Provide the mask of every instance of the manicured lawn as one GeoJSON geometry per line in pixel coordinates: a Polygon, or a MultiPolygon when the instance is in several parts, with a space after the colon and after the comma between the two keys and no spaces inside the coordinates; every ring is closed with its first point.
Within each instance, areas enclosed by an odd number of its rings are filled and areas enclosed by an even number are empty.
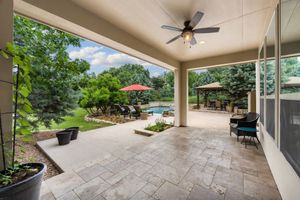
{"type": "MultiPolygon", "coordinates": [[[[74,115],[72,116],[64,117],[65,121],[60,124],[53,123],[51,129],[55,129],[53,130],[60,129],[64,129],[69,127],[78,126],[80,129],[80,131],[86,131],[90,130],[104,127],[109,126],[112,124],[104,123],[88,122],[84,120],[84,116],[88,114],[87,113],[84,109],[78,108],[74,110],[74,115]]],[[[40,125],[39,130],[50,130],[45,127],[40,125]]]]}

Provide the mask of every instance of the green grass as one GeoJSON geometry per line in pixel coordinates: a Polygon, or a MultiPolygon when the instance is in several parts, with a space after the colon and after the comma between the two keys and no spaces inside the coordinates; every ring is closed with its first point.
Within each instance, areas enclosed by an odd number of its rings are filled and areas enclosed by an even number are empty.
{"type": "Polygon", "coordinates": [[[81,108],[76,108],[73,113],[75,115],[64,117],[65,121],[59,124],[53,123],[52,124],[51,129],[49,129],[44,126],[41,126],[40,125],[39,130],[51,130],[64,129],[69,127],[78,126],[80,129],[80,131],[86,131],[90,130],[104,127],[109,126],[112,124],[104,123],[88,122],[84,120],[85,115],[89,114],[87,112],[87,111],[81,108]]]}
{"type": "MultiPolygon", "coordinates": [[[[196,104],[197,102],[197,96],[189,96],[189,100],[188,98],[189,104],[196,104]]],[[[199,96],[199,102],[202,103],[204,101],[202,96],[199,96]]]]}
{"type": "Polygon", "coordinates": [[[163,97],[157,100],[158,101],[171,102],[175,101],[174,100],[174,98],[172,97],[163,97]]]}
{"type": "MultiPolygon", "coordinates": [[[[174,101],[174,98],[172,97],[163,97],[157,100],[157,101],[172,102],[174,101]]],[[[189,104],[196,104],[197,102],[197,96],[189,96],[189,99],[188,97],[189,104]]],[[[200,104],[203,100],[203,98],[204,97],[200,96],[200,104]]]]}

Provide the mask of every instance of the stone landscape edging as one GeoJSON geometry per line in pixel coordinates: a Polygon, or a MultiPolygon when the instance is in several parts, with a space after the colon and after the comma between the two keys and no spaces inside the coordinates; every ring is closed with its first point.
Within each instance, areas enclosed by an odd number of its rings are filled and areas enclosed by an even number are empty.
{"type": "Polygon", "coordinates": [[[115,123],[110,121],[98,119],[92,117],[88,117],[88,116],[87,114],[84,118],[85,121],[91,121],[99,123],[103,122],[104,123],[108,123],[114,125],[116,125],[120,123],[115,123]]]}

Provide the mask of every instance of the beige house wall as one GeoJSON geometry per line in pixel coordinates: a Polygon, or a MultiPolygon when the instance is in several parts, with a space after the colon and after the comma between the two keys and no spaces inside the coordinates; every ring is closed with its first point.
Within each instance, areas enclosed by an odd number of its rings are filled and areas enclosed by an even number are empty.
{"type": "MultiPolygon", "coordinates": [[[[12,112],[12,85],[1,81],[12,82],[12,60],[10,59],[8,60],[0,56],[0,109],[2,121],[2,128],[4,135],[5,147],[10,149],[10,142],[6,142],[11,140],[12,120],[12,114],[4,114],[12,112]]],[[[7,42],[11,42],[13,38],[13,1],[4,0],[0,0],[0,49],[4,49],[7,42]]],[[[1,157],[2,153],[0,155],[0,169],[4,168],[3,167],[3,158],[1,157]]],[[[1,153],[1,147],[0,150],[1,153]]]]}

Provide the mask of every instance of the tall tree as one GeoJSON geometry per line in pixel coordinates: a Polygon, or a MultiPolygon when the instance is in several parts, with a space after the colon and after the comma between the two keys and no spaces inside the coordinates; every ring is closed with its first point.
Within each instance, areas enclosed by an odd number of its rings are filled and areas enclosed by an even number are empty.
{"type": "Polygon", "coordinates": [[[247,96],[247,92],[251,91],[255,89],[255,76],[256,78],[255,69],[255,64],[253,63],[247,63],[249,64],[235,65],[233,66],[224,71],[224,78],[221,79],[221,84],[227,91],[228,92],[232,102],[236,103],[240,100],[241,100],[247,96]]]}
{"type": "Polygon", "coordinates": [[[67,48],[70,46],[80,47],[80,39],[67,33],[58,30],[35,22],[20,16],[16,15],[14,19],[14,36],[15,44],[24,48],[26,48],[27,55],[31,57],[32,73],[31,77],[32,83],[32,92],[29,97],[33,107],[33,124],[37,126],[37,122],[42,122],[46,127],[50,126],[52,121],[59,123],[63,121],[63,117],[70,114],[72,109],[76,107],[80,94],[80,88],[79,84],[81,79],[89,68],[89,64],[83,60],[71,60],[67,52],[67,48]]]}
{"type": "MultiPolygon", "coordinates": [[[[147,86],[152,87],[152,83],[150,75],[150,72],[141,65],[135,64],[126,64],[119,67],[115,67],[111,68],[108,70],[103,72],[102,74],[110,74],[114,77],[119,78],[120,82],[123,87],[128,86],[134,84],[139,84],[147,86]]],[[[141,99],[139,100],[150,100],[151,98],[151,91],[144,91],[140,97],[141,99]]],[[[130,103],[134,103],[136,99],[136,93],[134,92],[129,92],[128,94],[130,101],[130,103]]]]}

